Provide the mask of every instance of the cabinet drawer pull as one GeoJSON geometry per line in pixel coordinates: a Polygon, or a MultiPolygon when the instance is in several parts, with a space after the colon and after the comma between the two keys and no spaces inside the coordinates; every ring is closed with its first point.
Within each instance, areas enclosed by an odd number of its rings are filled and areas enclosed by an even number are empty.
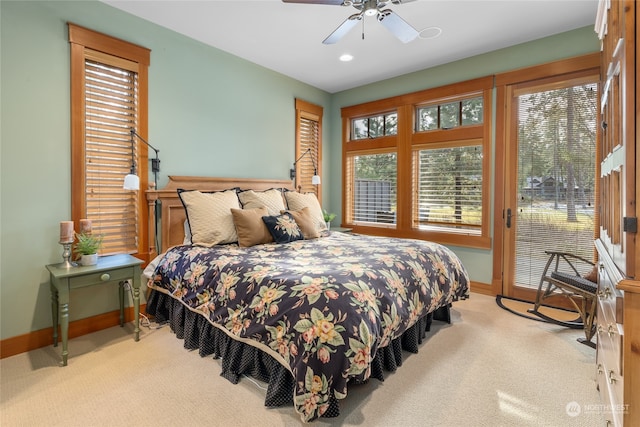
{"type": "Polygon", "coordinates": [[[599,375],[604,373],[603,367],[602,364],[598,364],[597,367],[597,374],[599,375]]]}
{"type": "Polygon", "coordinates": [[[616,330],[615,325],[611,324],[610,323],[607,329],[607,334],[611,337],[613,337],[616,333],[615,328],[616,330]]]}
{"type": "Polygon", "coordinates": [[[597,327],[597,331],[599,334],[604,332],[604,328],[602,324],[601,326],[600,323],[597,327]]]}
{"type": "Polygon", "coordinates": [[[611,370],[609,372],[609,383],[612,384],[613,384],[617,382],[617,378],[614,378],[614,372],[615,371],[611,370]]]}
{"type": "Polygon", "coordinates": [[[103,281],[108,281],[110,279],[110,275],[109,273],[105,273],[101,275],[100,278],[103,281]]]}

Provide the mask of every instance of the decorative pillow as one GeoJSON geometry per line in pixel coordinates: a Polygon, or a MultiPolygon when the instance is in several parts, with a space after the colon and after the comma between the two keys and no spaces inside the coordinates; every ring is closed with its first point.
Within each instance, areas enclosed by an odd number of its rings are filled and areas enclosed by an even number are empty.
{"type": "Polygon", "coordinates": [[[191,240],[194,245],[211,246],[218,244],[237,242],[238,238],[230,209],[240,209],[238,198],[235,190],[228,190],[219,192],[205,193],[198,191],[189,191],[178,189],[179,196],[185,208],[191,236],[191,240]]]}
{"type": "Polygon", "coordinates": [[[248,247],[260,244],[273,242],[273,238],[269,230],[261,218],[268,215],[268,211],[266,207],[251,209],[230,209],[237,232],[239,246],[244,247],[248,247]]]}
{"type": "Polygon", "coordinates": [[[312,239],[320,237],[320,233],[317,228],[314,220],[311,215],[308,206],[302,209],[297,211],[281,211],[281,213],[287,212],[292,215],[294,219],[301,231],[305,239],[312,239]]]}
{"type": "Polygon", "coordinates": [[[293,216],[290,213],[286,212],[276,216],[263,216],[262,219],[276,243],[287,243],[305,239],[293,216]]]}
{"type": "Polygon", "coordinates": [[[242,209],[251,209],[265,206],[268,210],[268,215],[278,215],[281,211],[285,209],[284,200],[281,191],[275,188],[264,191],[258,192],[251,190],[242,191],[238,193],[238,197],[242,205],[242,209]]]}
{"type": "Polygon", "coordinates": [[[322,210],[319,201],[314,193],[308,193],[304,194],[293,191],[284,192],[286,201],[287,201],[288,209],[293,211],[297,211],[307,207],[309,208],[310,214],[318,231],[321,232],[327,230],[322,210]]]}

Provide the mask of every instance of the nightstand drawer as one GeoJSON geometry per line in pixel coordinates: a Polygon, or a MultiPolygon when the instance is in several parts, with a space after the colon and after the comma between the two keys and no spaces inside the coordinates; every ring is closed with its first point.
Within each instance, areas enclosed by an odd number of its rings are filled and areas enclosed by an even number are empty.
{"type": "Polygon", "coordinates": [[[113,269],[106,271],[73,277],[69,277],[69,284],[70,288],[76,288],[85,286],[89,286],[105,282],[120,281],[133,278],[134,270],[133,266],[122,269],[113,269]]]}

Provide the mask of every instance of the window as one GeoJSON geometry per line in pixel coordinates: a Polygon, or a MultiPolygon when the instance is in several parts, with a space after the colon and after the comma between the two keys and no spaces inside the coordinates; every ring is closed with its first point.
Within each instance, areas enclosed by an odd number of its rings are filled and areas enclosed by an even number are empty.
{"type": "Polygon", "coordinates": [[[343,142],[344,176],[344,225],[353,228],[355,232],[427,239],[445,243],[484,248],[490,247],[489,226],[490,168],[489,157],[484,153],[490,153],[490,127],[483,118],[490,113],[492,78],[488,77],[372,102],[342,109],[343,126],[347,131],[343,142]]]}
{"type": "Polygon", "coordinates": [[[321,156],[322,122],[323,108],[296,98],[296,143],[295,158],[299,159],[295,166],[296,174],[295,178],[296,186],[300,192],[307,193],[314,193],[321,201],[321,196],[320,185],[312,185],[312,176],[321,174],[321,156]],[[307,150],[311,150],[306,155],[307,150]]]}
{"type": "Polygon", "coordinates": [[[418,131],[426,131],[438,129],[449,129],[461,126],[467,126],[481,124],[483,123],[483,97],[475,97],[468,99],[436,105],[419,107],[416,109],[417,115],[416,123],[418,131]]]}
{"type": "Polygon", "coordinates": [[[366,154],[350,156],[347,160],[349,175],[347,191],[354,196],[348,216],[354,224],[372,223],[381,224],[396,224],[397,190],[396,181],[397,159],[396,153],[382,153],[378,154],[366,154]]]}
{"type": "Polygon", "coordinates": [[[123,178],[130,171],[132,159],[137,165],[142,188],[146,188],[148,179],[147,148],[134,143],[133,159],[130,129],[135,129],[139,134],[146,135],[147,122],[147,68],[149,64],[149,50],[69,23],[69,39],[71,46],[71,97],[72,209],[72,218],[78,224],[81,217],[91,219],[94,232],[104,235],[101,254],[136,253],[146,256],[144,245],[147,234],[147,206],[143,191],[133,192],[122,190],[123,178]]]}
{"type": "Polygon", "coordinates": [[[390,114],[385,114],[362,118],[354,119],[352,121],[352,128],[351,139],[354,140],[374,138],[397,134],[397,113],[388,113],[390,114]]]}
{"type": "Polygon", "coordinates": [[[419,230],[433,230],[453,232],[462,231],[474,235],[480,235],[482,222],[482,188],[483,176],[482,171],[483,151],[481,141],[474,144],[450,148],[427,148],[414,151],[417,162],[417,187],[418,207],[415,225],[419,230]]]}

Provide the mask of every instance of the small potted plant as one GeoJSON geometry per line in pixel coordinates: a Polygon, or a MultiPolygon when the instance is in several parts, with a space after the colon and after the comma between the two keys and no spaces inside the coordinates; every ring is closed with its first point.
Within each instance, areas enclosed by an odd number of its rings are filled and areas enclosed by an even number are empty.
{"type": "Polygon", "coordinates": [[[77,241],[74,248],[74,253],[80,255],[80,264],[85,266],[97,264],[97,253],[101,246],[103,239],[103,235],[95,235],[88,233],[76,233],[77,241]]]}
{"type": "Polygon", "coordinates": [[[330,225],[331,221],[337,216],[333,213],[330,213],[325,210],[323,210],[323,217],[327,227],[327,229],[330,229],[330,225]]]}

